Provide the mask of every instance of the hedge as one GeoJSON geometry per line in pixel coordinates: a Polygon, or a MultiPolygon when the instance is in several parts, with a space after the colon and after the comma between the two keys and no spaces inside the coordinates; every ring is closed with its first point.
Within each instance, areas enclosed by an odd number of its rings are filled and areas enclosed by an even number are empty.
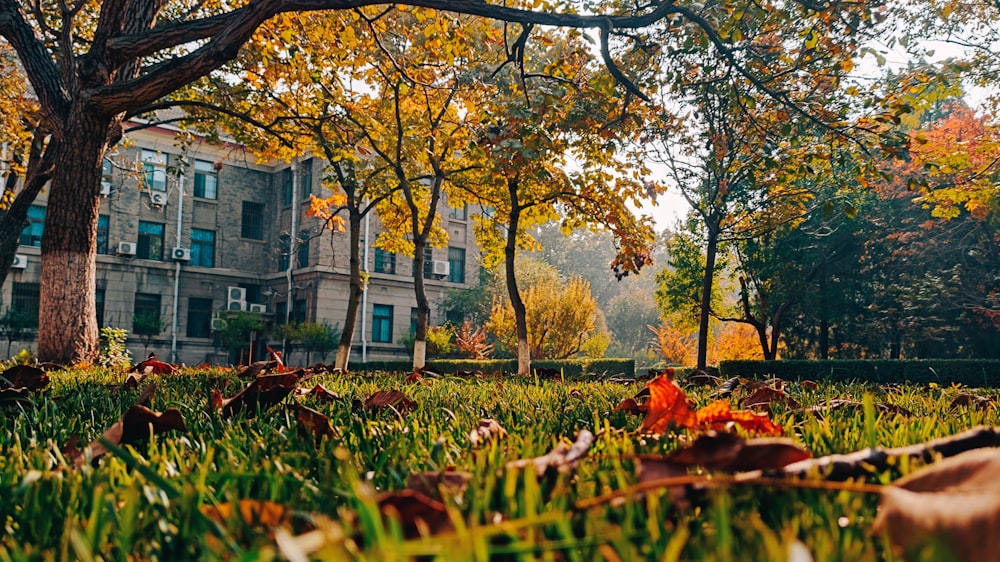
{"type": "MultiPolygon", "coordinates": [[[[555,369],[561,371],[563,376],[569,378],[579,378],[586,374],[617,376],[633,378],[635,370],[635,360],[628,358],[602,358],[599,359],[541,360],[531,362],[532,369],[555,369]]],[[[438,359],[426,361],[426,369],[443,374],[453,374],[457,372],[473,372],[513,374],[517,372],[517,361],[513,359],[489,360],[438,359]]],[[[354,363],[348,366],[350,370],[367,372],[376,371],[399,372],[410,372],[412,368],[412,361],[393,360],[395,361],[371,361],[364,363],[354,363]]]]}
{"type": "Polygon", "coordinates": [[[736,376],[754,378],[776,377],[788,380],[819,379],[834,381],[865,381],[880,384],[890,384],[901,383],[950,385],[956,383],[972,387],[1000,387],[1000,360],[931,359],[927,360],[790,360],[768,361],[722,361],[719,365],[720,376],[728,378],[736,376]]]}

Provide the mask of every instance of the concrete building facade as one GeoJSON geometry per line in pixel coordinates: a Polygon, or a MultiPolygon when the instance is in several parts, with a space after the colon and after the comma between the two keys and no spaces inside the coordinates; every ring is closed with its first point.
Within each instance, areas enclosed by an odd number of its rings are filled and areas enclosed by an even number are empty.
{"type": "MultiPolygon", "coordinates": [[[[254,341],[254,357],[262,357],[266,345],[277,343],[270,330],[289,319],[294,322],[323,322],[339,327],[343,326],[348,294],[348,234],[328,231],[320,219],[307,216],[310,194],[329,196],[331,192],[321,184],[325,165],[319,158],[301,159],[295,167],[283,162],[258,163],[250,152],[235,144],[211,143],[199,138],[181,144],[179,131],[163,127],[150,127],[133,132],[105,161],[98,239],[96,307],[99,325],[129,329],[131,333],[138,318],[158,321],[163,331],[149,342],[148,349],[162,358],[188,364],[229,362],[229,357],[213,338],[213,321],[226,311],[238,309],[261,314],[270,327],[254,341]],[[288,272],[291,233],[297,232],[296,248],[290,278],[288,272]]],[[[351,360],[408,358],[402,339],[410,335],[415,309],[411,258],[381,251],[372,246],[381,228],[374,215],[363,230],[362,252],[369,277],[363,313],[356,330],[351,360]]],[[[444,323],[444,314],[435,306],[450,290],[478,283],[478,253],[468,208],[439,208],[450,239],[448,248],[432,249],[423,274],[432,308],[432,324],[444,323]]],[[[43,191],[29,213],[30,224],[22,234],[18,257],[0,293],[2,311],[14,309],[37,319],[40,270],[40,249],[47,196],[43,191]]],[[[127,343],[135,358],[145,355],[147,345],[132,334],[127,343]]],[[[10,350],[34,349],[34,340],[15,341],[10,350]]]]}

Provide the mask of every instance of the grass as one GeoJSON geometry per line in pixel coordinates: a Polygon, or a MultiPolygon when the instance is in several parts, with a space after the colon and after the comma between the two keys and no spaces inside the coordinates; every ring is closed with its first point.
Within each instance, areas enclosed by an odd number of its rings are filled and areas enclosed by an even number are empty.
{"type": "MultiPolygon", "coordinates": [[[[639,388],[600,382],[542,382],[509,378],[431,380],[427,385],[407,385],[399,375],[349,376],[327,375],[314,380],[345,397],[334,403],[292,398],[327,415],[340,435],[319,442],[299,432],[294,411],[284,403],[257,416],[226,419],[205,409],[210,388],[234,395],[243,385],[230,370],[215,370],[158,377],[151,409],[179,408],[186,420],[188,432],[160,434],[76,470],[61,451],[73,435],[88,443],[117,421],[139,394],[119,387],[122,376],[100,371],[51,373],[52,384],[32,402],[6,408],[0,417],[0,560],[270,560],[306,553],[320,559],[395,560],[424,559],[447,560],[788,560],[789,549],[805,548],[817,562],[894,559],[882,540],[868,534],[879,497],[858,492],[748,486],[708,489],[689,506],[678,506],[664,490],[580,511],[573,503],[635,485],[635,454],[663,454],[677,447],[683,436],[643,437],[635,434],[639,419],[611,409],[639,388]],[[427,538],[406,539],[399,521],[382,518],[376,500],[378,492],[404,489],[411,473],[443,470],[449,466],[474,475],[465,494],[443,498],[456,530],[427,538]],[[599,436],[574,474],[545,474],[504,468],[507,461],[543,455],[585,427],[599,436]],[[206,508],[249,499],[272,501],[287,509],[287,524],[274,533],[259,513],[216,520],[206,515],[206,508]],[[401,389],[419,405],[410,413],[352,411],[351,400],[392,388],[401,389]],[[494,417],[508,432],[508,437],[476,451],[469,446],[468,435],[484,416],[494,417]]],[[[816,391],[790,391],[805,406],[836,398],[892,402],[916,413],[908,418],[847,410],[830,412],[824,419],[778,409],[773,415],[788,436],[818,456],[876,445],[898,446],[950,435],[979,424],[997,425],[997,409],[951,411],[947,408],[957,389],[904,388],[895,392],[860,383],[821,386],[816,391]]],[[[917,467],[902,462],[893,470],[870,477],[869,483],[886,483],[917,467]]],[[[708,402],[707,389],[688,392],[700,406],[708,402]]],[[[940,553],[927,552],[924,560],[940,560],[940,553]]]]}

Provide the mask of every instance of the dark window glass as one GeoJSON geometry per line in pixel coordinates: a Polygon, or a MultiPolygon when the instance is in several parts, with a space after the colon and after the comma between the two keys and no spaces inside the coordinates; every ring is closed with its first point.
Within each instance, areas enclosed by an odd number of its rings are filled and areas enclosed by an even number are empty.
{"type": "Polygon", "coordinates": [[[293,176],[292,169],[289,167],[282,171],[281,175],[282,189],[282,205],[291,205],[293,194],[293,176]]]}
{"type": "Polygon", "coordinates": [[[215,231],[192,228],[191,237],[191,257],[190,264],[202,267],[214,267],[215,231]]]}
{"type": "Polygon", "coordinates": [[[372,341],[376,343],[391,343],[392,339],[392,325],[393,307],[390,305],[385,305],[373,304],[372,329],[372,341]]]}
{"type": "Polygon", "coordinates": [[[195,160],[194,191],[195,197],[210,199],[217,199],[218,177],[218,173],[215,167],[214,163],[201,160],[195,160]]]}
{"type": "Polygon", "coordinates": [[[314,160],[311,158],[301,163],[301,200],[308,200],[309,196],[312,192],[313,176],[313,166],[314,160]]]}
{"type": "Polygon", "coordinates": [[[242,205],[241,228],[241,237],[256,240],[263,240],[264,236],[264,205],[260,203],[248,201],[243,201],[242,205]]]}
{"type": "Polygon", "coordinates": [[[378,273],[383,273],[394,274],[396,267],[396,255],[393,253],[376,247],[374,255],[374,271],[378,273]]]}
{"type": "Polygon", "coordinates": [[[276,323],[281,324],[286,324],[287,306],[287,301],[280,301],[275,304],[275,319],[276,323]]]}
{"type": "Polygon", "coordinates": [[[308,231],[303,231],[301,234],[297,249],[297,267],[306,267],[309,265],[310,245],[310,236],[308,231]]]}
{"type": "Polygon", "coordinates": [[[27,217],[29,224],[22,230],[19,241],[19,245],[40,247],[42,240],[46,210],[45,206],[33,205],[28,208],[27,217]]]}
{"type": "Polygon", "coordinates": [[[98,222],[96,242],[97,242],[97,254],[108,254],[109,234],[109,215],[99,215],[98,222]]]}
{"type": "Polygon", "coordinates": [[[467,219],[467,205],[463,205],[458,208],[449,208],[449,214],[448,216],[450,219],[465,220],[467,219]]]}
{"type": "Polygon", "coordinates": [[[105,296],[105,289],[96,289],[95,296],[95,304],[98,327],[105,327],[104,320],[105,296]]]}
{"type": "Polygon", "coordinates": [[[416,334],[418,323],[418,317],[419,311],[417,307],[412,307],[410,315],[410,335],[413,336],[416,334]]]}
{"type": "Polygon", "coordinates": [[[213,302],[211,298],[202,298],[190,297],[188,300],[188,308],[186,332],[187,337],[200,338],[207,338],[211,337],[211,322],[213,311],[213,302]]]}
{"type": "Polygon", "coordinates": [[[161,295],[157,294],[136,293],[134,303],[133,332],[139,334],[152,332],[157,333],[161,332],[157,328],[162,326],[161,313],[161,295]]]}
{"type": "Polygon", "coordinates": [[[40,285],[37,283],[24,283],[14,282],[12,288],[12,300],[10,308],[22,314],[29,319],[30,326],[37,326],[38,322],[39,308],[39,299],[40,285]]]}
{"type": "Polygon", "coordinates": [[[456,283],[465,283],[465,274],[466,252],[464,248],[452,248],[448,248],[448,254],[449,270],[448,281],[456,283]]]}
{"type": "Polygon", "coordinates": [[[143,221],[139,221],[138,229],[137,252],[137,257],[142,259],[159,260],[163,260],[164,230],[164,224],[143,221]]]}
{"type": "Polygon", "coordinates": [[[293,322],[301,323],[307,321],[307,303],[306,299],[296,299],[293,304],[292,319],[293,322]]]}

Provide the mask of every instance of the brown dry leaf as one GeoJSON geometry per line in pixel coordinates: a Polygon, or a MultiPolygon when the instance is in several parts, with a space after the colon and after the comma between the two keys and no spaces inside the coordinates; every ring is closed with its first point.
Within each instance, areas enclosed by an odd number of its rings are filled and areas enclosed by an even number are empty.
{"type": "Polygon", "coordinates": [[[614,408],[613,411],[623,411],[630,414],[637,415],[644,415],[647,409],[645,404],[639,405],[634,397],[625,399],[614,408]]]}
{"type": "Polygon", "coordinates": [[[0,405],[2,405],[16,401],[23,400],[30,400],[30,391],[26,388],[8,388],[0,391],[0,405]]]}
{"type": "Polygon", "coordinates": [[[470,432],[469,441],[474,448],[484,445],[494,439],[498,440],[507,436],[507,431],[495,420],[491,418],[483,418],[475,429],[470,432]]]}
{"type": "Polygon", "coordinates": [[[732,411],[728,402],[720,400],[703,407],[695,412],[695,427],[703,429],[728,430],[733,424],[738,425],[748,431],[770,435],[781,435],[783,431],[781,427],[773,423],[766,414],[758,414],[748,410],[738,411],[732,411]]]}
{"type": "Polygon", "coordinates": [[[732,377],[724,382],[714,391],[708,396],[711,398],[724,398],[730,395],[739,387],[742,382],[740,377],[732,377]]]}
{"type": "Polygon", "coordinates": [[[412,489],[380,493],[377,501],[383,516],[393,518],[399,521],[405,538],[411,539],[423,536],[432,536],[455,530],[444,504],[412,489]]]}
{"type": "Polygon", "coordinates": [[[258,410],[262,411],[277,404],[296,388],[298,377],[294,372],[274,375],[259,376],[242,391],[230,398],[223,398],[218,390],[213,389],[209,410],[221,410],[224,416],[232,416],[242,411],[246,411],[247,418],[257,415],[258,410]]]}
{"type": "Polygon", "coordinates": [[[335,392],[328,390],[321,384],[317,384],[311,389],[301,388],[297,389],[297,395],[315,398],[321,402],[327,403],[342,400],[342,396],[335,392]]]}
{"type": "Polygon", "coordinates": [[[411,474],[408,479],[407,488],[439,500],[443,492],[451,497],[460,497],[464,494],[472,477],[472,473],[464,471],[447,470],[443,471],[433,471],[411,474]]]}
{"type": "MultiPolygon", "coordinates": [[[[151,428],[154,434],[158,434],[172,430],[187,432],[183,415],[179,410],[172,408],[168,409],[161,413],[153,411],[143,405],[137,404],[129,409],[120,420],[105,431],[101,436],[106,440],[117,445],[127,444],[148,436],[151,428]]],[[[76,448],[76,439],[71,439],[64,448],[68,458],[78,467],[82,466],[88,459],[93,460],[98,458],[107,452],[106,447],[97,440],[90,443],[82,452],[76,448]]]]}
{"type": "Polygon", "coordinates": [[[155,374],[160,375],[173,373],[175,369],[172,365],[155,359],[151,357],[133,366],[129,371],[134,373],[155,374]]]}
{"type": "Polygon", "coordinates": [[[986,397],[965,393],[959,393],[953,400],[948,407],[951,409],[956,409],[962,407],[973,407],[984,410],[994,403],[995,399],[991,397],[986,397]]]}
{"type": "Polygon", "coordinates": [[[420,384],[427,385],[427,381],[424,381],[423,377],[420,372],[415,371],[409,375],[405,378],[405,383],[410,384],[420,384]]]}
{"type": "Polygon", "coordinates": [[[37,367],[26,365],[15,365],[6,370],[2,373],[2,377],[8,382],[11,388],[25,388],[30,391],[37,392],[49,384],[49,377],[43,370],[37,367]]]}
{"type": "Polygon", "coordinates": [[[578,434],[575,442],[568,446],[565,441],[561,441],[547,454],[539,457],[510,461],[505,465],[508,470],[517,469],[522,469],[533,464],[538,476],[542,476],[550,467],[562,472],[568,472],[575,469],[577,462],[587,454],[595,439],[594,434],[586,429],[582,429],[578,434]]]}
{"type": "Polygon", "coordinates": [[[401,413],[416,409],[417,404],[400,391],[393,389],[386,391],[378,391],[372,394],[363,404],[364,408],[375,411],[391,408],[401,413]]]}
{"type": "Polygon", "coordinates": [[[301,405],[296,405],[296,415],[300,432],[304,434],[313,436],[318,447],[323,437],[334,439],[338,437],[336,429],[332,426],[328,417],[320,412],[301,405]]]}
{"type": "Polygon", "coordinates": [[[800,387],[809,390],[818,390],[819,386],[817,382],[810,380],[803,380],[798,383],[800,387]]]}
{"type": "Polygon", "coordinates": [[[800,408],[799,403],[789,396],[782,390],[772,387],[764,386],[758,388],[750,395],[741,399],[739,403],[742,408],[749,408],[762,407],[768,409],[774,404],[780,404],[789,409],[796,409],[800,408]]]}
{"type": "Polygon", "coordinates": [[[811,457],[810,453],[787,439],[778,439],[770,438],[745,440],[737,435],[725,432],[710,432],[701,436],[689,446],[675,451],[666,457],[666,461],[683,467],[700,466],[715,470],[738,472],[757,470],[775,470],[785,466],[811,457]]]}
{"type": "MultiPolygon", "coordinates": [[[[863,411],[864,406],[862,402],[844,399],[831,399],[825,404],[814,405],[803,409],[804,412],[811,413],[821,420],[824,412],[844,409],[848,409],[854,411],[863,411]]],[[[911,417],[915,414],[905,408],[897,405],[886,403],[876,403],[875,408],[884,413],[911,417]]]]}
{"type": "Polygon", "coordinates": [[[669,427],[691,427],[694,422],[694,413],[685,394],[677,384],[671,380],[669,374],[665,374],[652,381],[647,386],[651,397],[646,403],[647,411],[639,430],[644,433],[663,433],[669,427]]]}
{"type": "Polygon", "coordinates": [[[702,370],[695,370],[686,377],[684,381],[687,384],[701,386],[714,386],[720,383],[719,377],[714,376],[707,372],[702,370]]]}
{"type": "Polygon", "coordinates": [[[206,516],[222,525],[226,526],[235,519],[243,526],[258,529],[265,530],[270,536],[276,528],[291,528],[295,522],[298,532],[306,532],[313,529],[313,525],[301,517],[297,517],[292,509],[272,501],[244,499],[238,501],[235,506],[230,502],[213,505],[202,505],[199,510],[206,516]]]}
{"type": "Polygon", "coordinates": [[[874,533],[886,533],[897,547],[903,550],[916,548],[932,539],[942,540],[958,561],[975,561],[994,560],[1000,549],[1000,480],[996,476],[1000,471],[1000,449],[988,448],[965,452],[934,464],[898,480],[883,490],[881,504],[873,528],[874,533]]]}

